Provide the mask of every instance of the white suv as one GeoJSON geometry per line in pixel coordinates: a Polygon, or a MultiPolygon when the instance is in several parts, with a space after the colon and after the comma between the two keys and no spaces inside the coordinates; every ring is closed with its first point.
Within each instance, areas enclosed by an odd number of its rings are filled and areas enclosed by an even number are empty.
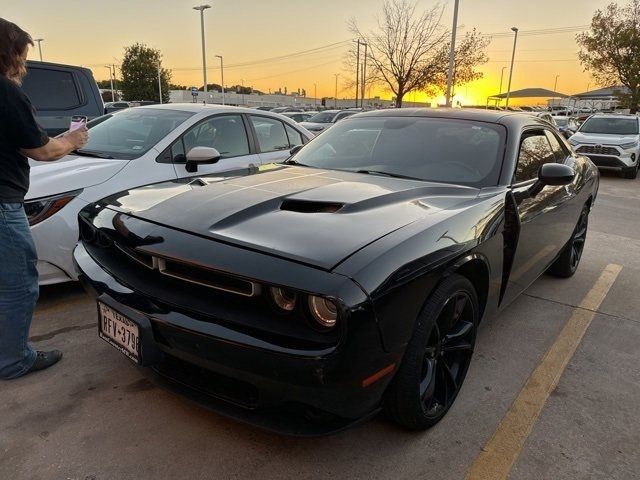
{"type": "Polygon", "coordinates": [[[633,179],[637,176],[639,165],[640,118],[634,115],[596,114],[591,116],[583,123],[575,134],[570,137],[569,141],[576,152],[590,158],[599,169],[619,171],[625,178],[633,179]]]}

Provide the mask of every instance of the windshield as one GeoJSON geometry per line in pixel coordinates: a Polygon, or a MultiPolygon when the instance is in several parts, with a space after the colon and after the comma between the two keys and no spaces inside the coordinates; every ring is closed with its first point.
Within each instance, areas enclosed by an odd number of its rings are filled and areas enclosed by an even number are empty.
{"type": "Polygon", "coordinates": [[[336,114],[335,112],[322,112],[313,116],[307,120],[308,122],[313,123],[331,123],[336,114]]]}
{"type": "Polygon", "coordinates": [[[496,124],[472,121],[437,118],[397,117],[349,118],[336,124],[301,150],[293,159],[296,163],[319,168],[353,171],[364,170],[381,174],[409,177],[427,181],[461,184],[477,187],[492,186],[498,184],[506,133],[504,127],[496,124]]]}
{"type": "Polygon", "coordinates": [[[622,118],[600,117],[591,117],[586,120],[580,129],[580,133],[594,133],[620,135],[633,135],[638,134],[638,120],[634,118],[622,118]]]}
{"type": "Polygon", "coordinates": [[[190,117],[192,113],[180,111],[137,107],[128,109],[112,114],[103,116],[91,122],[87,125],[90,131],[88,143],[81,150],[118,159],[130,160],[142,156],[164,137],[190,117]]]}

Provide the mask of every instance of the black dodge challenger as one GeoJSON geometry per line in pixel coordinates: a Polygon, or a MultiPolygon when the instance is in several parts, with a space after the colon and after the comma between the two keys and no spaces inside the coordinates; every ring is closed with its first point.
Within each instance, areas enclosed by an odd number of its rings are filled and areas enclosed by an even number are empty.
{"type": "MultiPolygon", "coordinates": [[[[598,171],[587,158],[576,155],[551,125],[527,114],[463,110],[402,109],[362,113],[342,121],[291,155],[283,165],[265,165],[224,177],[197,177],[199,162],[225,162],[224,149],[203,145],[185,157],[195,175],[190,180],[155,184],[120,193],[84,208],[79,217],[81,239],[73,255],[84,286],[98,297],[99,336],[170,387],[229,416],[282,432],[302,435],[331,433],[383,411],[409,429],[426,429],[442,419],[460,391],[472,357],[479,321],[500,311],[544,272],[567,278],[577,270],[585,242],[589,212],[598,191],[598,171]]],[[[259,155],[259,144],[250,146],[259,155]]]]}

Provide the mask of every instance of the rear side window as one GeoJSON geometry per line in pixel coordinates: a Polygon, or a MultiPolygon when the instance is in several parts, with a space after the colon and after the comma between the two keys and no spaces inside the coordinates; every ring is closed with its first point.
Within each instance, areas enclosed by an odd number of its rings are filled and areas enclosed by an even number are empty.
{"type": "Polygon", "coordinates": [[[538,171],[541,166],[546,163],[552,163],[556,162],[554,153],[544,132],[542,131],[528,132],[524,134],[521,143],[515,177],[515,182],[521,182],[531,180],[537,178],[538,171]]]}
{"type": "Polygon", "coordinates": [[[251,120],[255,129],[260,149],[264,153],[289,149],[289,140],[286,133],[284,125],[281,121],[265,117],[251,116],[251,120]]]}
{"type": "Polygon", "coordinates": [[[46,110],[65,110],[74,108],[82,104],[82,100],[79,92],[79,88],[72,72],[61,70],[37,68],[30,68],[27,75],[24,79],[22,87],[37,111],[46,110]]]}

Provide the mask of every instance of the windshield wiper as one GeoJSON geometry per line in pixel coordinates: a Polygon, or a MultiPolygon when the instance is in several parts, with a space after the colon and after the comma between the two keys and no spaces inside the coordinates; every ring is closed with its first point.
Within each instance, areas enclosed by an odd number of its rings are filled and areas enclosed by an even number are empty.
{"type": "Polygon", "coordinates": [[[72,151],[72,153],[82,156],[98,158],[105,159],[113,159],[114,157],[110,155],[101,153],[99,152],[90,151],[79,149],[72,151]]]}
{"type": "Polygon", "coordinates": [[[415,180],[424,180],[416,177],[407,176],[384,171],[372,170],[362,169],[355,171],[355,173],[368,174],[386,176],[394,178],[406,179],[415,180]]]}

